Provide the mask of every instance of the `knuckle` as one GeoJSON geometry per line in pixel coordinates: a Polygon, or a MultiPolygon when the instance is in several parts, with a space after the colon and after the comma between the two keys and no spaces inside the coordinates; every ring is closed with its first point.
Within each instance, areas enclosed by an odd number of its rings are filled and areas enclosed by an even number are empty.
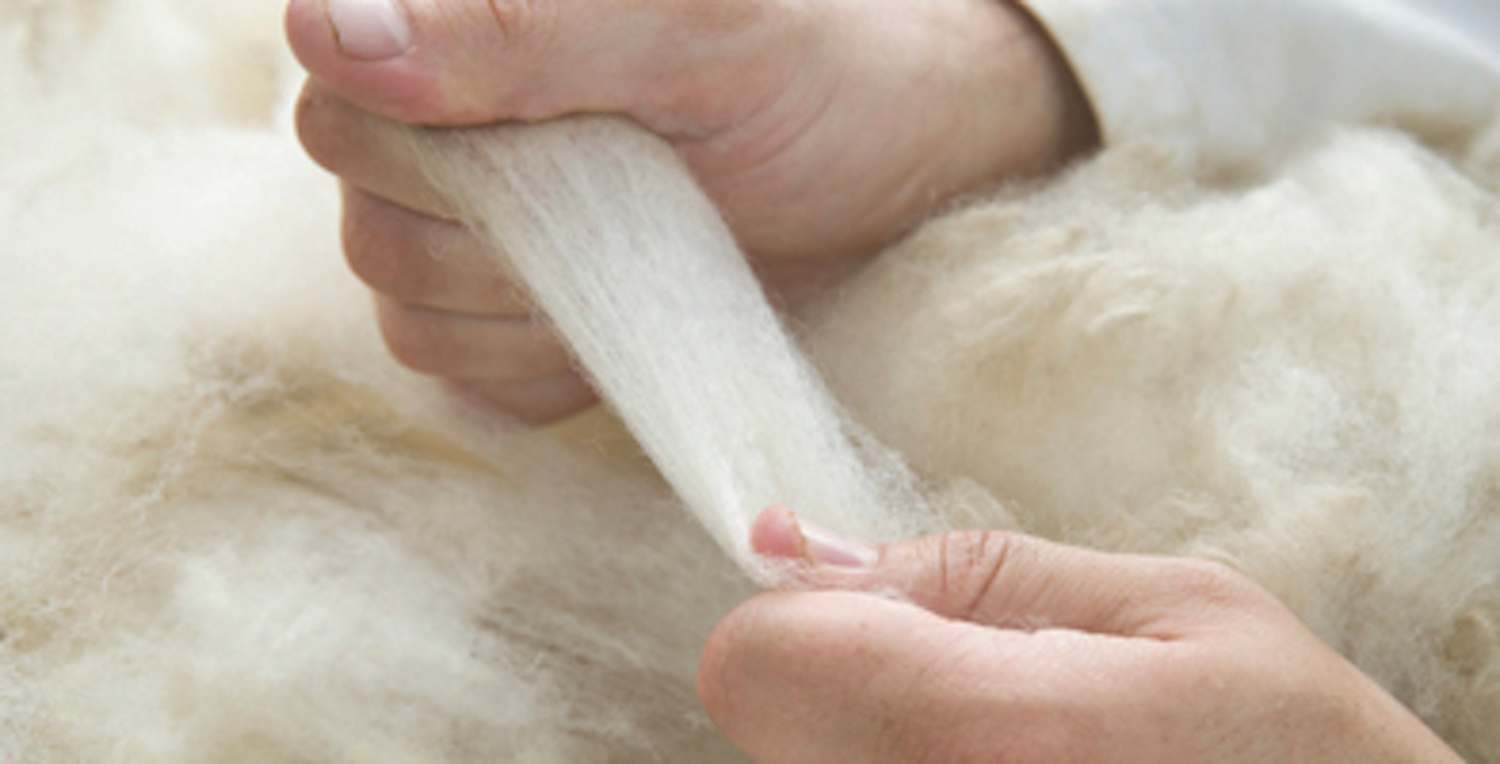
{"type": "Polygon", "coordinates": [[[351,271],[365,284],[376,292],[397,299],[411,297],[409,285],[411,277],[403,263],[399,252],[388,246],[386,241],[370,232],[367,226],[350,220],[345,226],[344,241],[345,260],[351,271]]]}
{"type": "Polygon", "coordinates": [[[527,320],[519,323],[516,332],[490,342],[491,347],[505,349],[503,354],[497,353],[491,361],[494,374],[512,379],[530,379],[554,375],[572,368],[571,359],[560,338],[546,325],[533,320],[527,320]]]}
{"type": "Polygon", "coordinates": [[[570,357],[561,342],[549,329],[534,321],[448,313],[394,300],[383,300],[379,313],[380,329],[388,349],[398,362],[413,370],[456,380],[503,382],[541,381],[571,369],[570,357]]]}
{"type": "Polygon", "coordinates": [[[546,0],[489,0],[488,4],[493,22],[504,44],[513,45],[545,38],[551,26],[551,3],[546,0]]]}
{"type": "Polygon", "coordinates": [[[346,127],[341,118],[340,111],[330,96],[318,87],[311,84],[302,90],[296,102],[294,114],[294,126],[299,141],[310,158],[325,169],[337,175],[346,162],[345,155],[349,144],[346,127]]]}
{"type": "Polygon", "coordinates": [[[549,424],[586,408],[597,400],[592,388],[575,372],[554,377],[535,380],[509,381],[466,380],[460,381],[460,389],[498,410],[508,413],[526,424],[535,425],[549,424]]]}
{"type": "Polygon", "coordinates": [[[373,291],[399,302],[417,304],[431,303],[436,289],[434,272],[439,263],[424,251],[411,237],[388,221],[378,220],[370,210],[349,208],[344,219],[342,235],[345,260],[351,272],[373,291]]]}
{"type": "Polygon", "coordinates": [[[980,620],[987,604],[997,591],[997,584],[1003,577],[1017,545],[1017,537],[1012,534],[996,531],[960,531],[942,535],[938,547],[940,579],[939,584],[939,601],[945,603],[949,615],[964,620],[980,620]]]}
{"type": "Polygon", "coordinates": [[[401,364],[415,371],[437,375],[447,375],[450,370],[451,361],[441,338],[440,327],[434,326],[432,321],[418,316],[414,311],[403,306],[383,306],[380,312],[380,329],[389,353],[401,364]]]}

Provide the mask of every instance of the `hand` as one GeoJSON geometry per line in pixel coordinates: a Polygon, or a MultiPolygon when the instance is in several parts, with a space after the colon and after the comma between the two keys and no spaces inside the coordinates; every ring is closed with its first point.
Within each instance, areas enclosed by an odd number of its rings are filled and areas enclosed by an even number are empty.
{"type": "Polygon", "coordinates": [[[1006,533],[955,533],[872,549],[798,524],[787,510],[774,508],[763,513],[752,531],[752,544],[761,554],[802,560],[803,574],[818,591],[764,593],[733,611],[714,632],[700,665],[699,690],[711,716],[727,735],[763,764],[828,764],[852,762],[1217,762],[1459,762],[1458,757],[1389,695],[1318,640],[1262,588],[1219,565],[1191,560],[1105,554],[1006,533]],[[895,591],[911,601],[894,601],[867,591],[895,591]]]}
{"type": "Polygon", "coordinates": [[[1004,178],[1041,174],[1096,143],[1095,126],[1077,85],[1043,32],[1016,5],[998,0],[817,0],[800,4],[761,0],[449,0],[395,0],[292,0],[286,20],[292,46],[312,76],[301,104],[298,127],[309,154],[345,181],[345,250],[353,270],[377,292],[381,327],[394,354],[409,366],[456,381],[504,409],[537,422],[556,418],[590,404],[592,395],[543,321],[530,314],[524,294],[480,256],[476,242],[431,201],[418,172],[373,149],[361,135],[363,112],[416,123],[451,125],[551,118],[578,111],[626,114],[671,141],[723,212],[774,300],[793,306],[868,257],[952,197],[1004,178]]]}

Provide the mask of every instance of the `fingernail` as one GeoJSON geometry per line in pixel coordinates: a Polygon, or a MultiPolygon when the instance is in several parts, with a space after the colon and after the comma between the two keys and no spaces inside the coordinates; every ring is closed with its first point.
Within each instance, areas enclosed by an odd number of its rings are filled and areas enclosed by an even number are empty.
{"type": "Polygon", "coordinates": [[[799,519],[797,523],[803,543],[803,556],[816,563],[835,567],[863,569],[874,566],[879,558],[879,553],[872,545],[844,537],[832,531],[799,519]]]}
{"type": "Polygon", "coordinates": [[[327,0],[326,8],[339,47],[344,54],[352,58],[371,61],[385,60],[399,56],[409,50],[413,42],[410,28],[395,0],[327,0]]]}

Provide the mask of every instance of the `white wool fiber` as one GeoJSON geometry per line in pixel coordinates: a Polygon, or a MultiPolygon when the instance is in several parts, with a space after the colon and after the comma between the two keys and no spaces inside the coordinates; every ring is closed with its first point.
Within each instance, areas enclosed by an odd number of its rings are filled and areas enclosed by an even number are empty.
{"type": "MultiPolygon", "coordinates": [[[[49,763],[744,762],[707,722],[693,695],[694,662],[709,628],[752,589],[602,411],[536,432],[466,407],[387,357],[364,291],[340,263],[335,185],[303,158],[285,118],[296,71],[277,44],[279,0],[0,0],[0,557],[0,761],[49,763]]],[[[1264,584],[1326,641],[1415,710],[1471,762],[1500,762],[1500,271],[1500,129],[1457,158],[1378,130],[1337,134],[1251,184],[1209,186],[1171,173],[1150,149],[1114,146],[1055,182],[983,201],[934,222],[865,269],[805,321],[811,354],[841,402],[943,495],[932,504],[953,526],[1018,528],[1101,549],[1196,555],[1226,561],[1264,584]]]]}
{"type": "Polygon", "coordinates": [[[749,524],[763,507],[783,503],[818,524],[858,537],[886,540],[914,535],[930,526],[900,462],[842,420],[831,396],[784,331],[727,228],[673,150],[661,139],[618,117],[577,117],[548,124],[459,131],[426,131],[390,126],[389,136],[413,144],[416,160],[453,208],[509,263],[574,350],[583,366],[696,517],[745,570],[761,578],[768,572],[754,560],[748,545],[749,524]]]}

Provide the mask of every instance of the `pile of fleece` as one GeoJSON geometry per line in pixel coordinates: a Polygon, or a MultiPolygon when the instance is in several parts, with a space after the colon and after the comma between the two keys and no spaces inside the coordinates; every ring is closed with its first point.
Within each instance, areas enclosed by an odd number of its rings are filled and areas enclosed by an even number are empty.
{"type": "MultiPolygon", "coordinates": [[[[382,349],[365,292],[341,266],[335,184],[300,155],[288,123],[297,74],[279,39],[280,0],[0,0],[0,463],[0,760],[47,762],[741,761],[698,710],[692,683],[698,649],[714,622],[752,589],[603,411],[539,431],[514,426],[395,366],[382,349]]],[[[914,469],[951,527],[1011,527],[1097,548],[1196,555],[1224,561],[1264,583],[1325,640],[1390,689],[1472,761],[1500,761],[1500,185],[1500,140],[1440,155],[1397,134],[1339,132],[1261,175],[1207,184],[1172,173],[1149,146],[1117,146],[1046,186],[1011,189],[933,221],[796,321],[803,341],[845,407],[914,469]]]]}

